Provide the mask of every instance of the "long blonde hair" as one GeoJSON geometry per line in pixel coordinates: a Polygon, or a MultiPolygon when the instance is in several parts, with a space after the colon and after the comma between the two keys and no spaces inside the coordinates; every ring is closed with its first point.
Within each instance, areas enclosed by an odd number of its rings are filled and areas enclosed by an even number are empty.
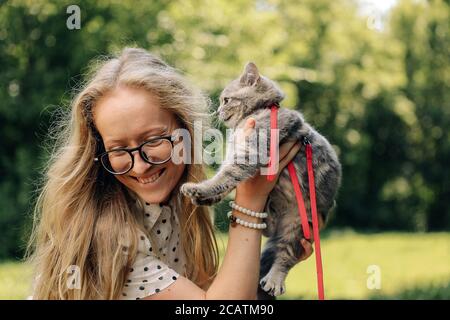
{"type": "MultiPolygon", "coordinates": [[[[143,228],[132,205],[132,192],[93,161],[94,156],[103,149],[103,144],[93,122],[92,111],[97,100],[119,84],[148,90],[158,97],[161,107],[173,112],[180,124],[194,137],[193,122],[202,119],[203,131],[209,125],[208,116],[209,100],[198,90],[192,87],[182,75],[159,58],[142,49],[125,48],[120,54],[97,63],[85,84],[72,101],[70,114],[65,119],[45,167],[43,179],[34,211],[34,225],[26,256],[35,268],[36,279],[33,295],[34,299],[118,299],[127,273],[136,256],[138,230],[143,228]],[[77,290],[70,285],[74,275],[69,272],[75,265],[80,286],[77,290]],[[124,239],[128,239],[128,246],[124,247],[124,239]]],[[[206,178],[203,164],[187,164],[184,174],[170,196],[180,198],[172,202],[178,204],[174,213],[179,215],[181,226],[181,244],[187,258],[186,277],[204,289],[208,288],[218,270],[218,249],[209,208],[195,206],[178,191],[181,184],[188,181],[200,181],[206,178]]],[[[191,155],[198,151],[191,146],[191,155]]]]}

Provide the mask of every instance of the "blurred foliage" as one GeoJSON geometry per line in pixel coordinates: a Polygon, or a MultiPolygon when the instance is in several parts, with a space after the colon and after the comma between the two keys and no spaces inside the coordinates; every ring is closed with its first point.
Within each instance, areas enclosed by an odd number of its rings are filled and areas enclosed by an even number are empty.
{"type": "MultiPolygon", "coordinates": [[[[358,11],[358,1],[296,0],[227,0],[133,1],[77,1],[81,11],[81,30],[68,30],[66,8],[74,2],[50,0],[10,0],[0,4],[0,184],[0,258],[22,256],[24,239],[28,236],[31,211],[37,183],[46,158],[43,146],[48,142],[46,135],[56,109],[70,101],[72,89],[76,88],[92,58],[109,54],[127,45],[140,46],[158,54],[185,73],[194,82],[216,99],[225,84],[240,73],[244,63],[252,59],[260,68],[262,73],[278,81],[287,94],[284,106],[301,110],[308,121],[330,140],[338,152],[343,165],[344,177],[338,201],[338,208],[329,226],[349,226],[362,230],[404,230],[417,231],[450,230],[450,172],[448,168],[450,157],[450,87],[450,31],[449,2],[441,0],[399,1],[391,11],[382,31],[368,28],[368,17],[358,11]]],[[[220,221],[226,211],[225,205],[218,205],[217,212],[220,221]]]]}

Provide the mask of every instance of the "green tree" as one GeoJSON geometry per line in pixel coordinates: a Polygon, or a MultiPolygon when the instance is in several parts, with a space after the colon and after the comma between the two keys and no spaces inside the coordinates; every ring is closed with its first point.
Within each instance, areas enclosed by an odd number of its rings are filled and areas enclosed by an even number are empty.
{"type": "MultiPolygon", "coordinates": [[[[309,122],[330,140],[338,152],[343,165],[344,177],[338,201],[338,209],[330,225],[363,229],[446,230],[450,229],[449,180],[450,140],[447,129],[450,125],[449,68],[449,2],[444,0],[400,1],[391,12],[384,29],[379,31],[368,28],[367,19],[358,9],[358,2],[347,0],[334,1],[322,0],[194,0],[137,2],[133,1],[78,1],[81,12],[81,30],[69,30],[66,26],[68,1],[44,0],[37,1],[11,0],[0,5],[0,187],[0,258],[22,256],[24,239],[28,236],[31,209],[47,152],[44,146],[52,144],[46,137],[50,126],[58,120],[57,110],[67,111],[67,104],[81,82],[91,58],[107,55],[127,45],[137,45],[158,54],[181,70],[215,99],[227,82],[238,75],[247,61],[255,61],[263,73],[279,83],[288,96],[282,106],[301,110],[309,122]]],[[[222,219],[227,206],[221,204],[215,209],[222,219]]]]}

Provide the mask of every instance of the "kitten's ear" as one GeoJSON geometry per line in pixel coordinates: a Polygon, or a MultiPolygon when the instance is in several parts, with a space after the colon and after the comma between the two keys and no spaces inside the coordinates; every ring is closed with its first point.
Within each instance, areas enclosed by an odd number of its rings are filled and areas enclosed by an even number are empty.
{"type": "Polygon", "coordinates": [[[259,81],[260,77],[260,75],[258,69],[254,63],[252,62],[248,62],[245,67],[243,73],[240,78],[240,83],[244,85],[250,86],[254,85],[259,81]]]}

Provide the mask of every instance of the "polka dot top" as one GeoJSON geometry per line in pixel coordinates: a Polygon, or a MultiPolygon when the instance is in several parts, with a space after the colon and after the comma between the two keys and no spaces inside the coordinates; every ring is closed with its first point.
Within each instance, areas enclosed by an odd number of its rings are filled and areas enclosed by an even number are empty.
{"type": "Polygon", "coordinates": [[[121,299],[128,299],[137,300],[159,292],[163,290],[175,282],[178,277],[186,274],[186,259],[183,251],[180,246],[180,227],[178,217],[173,211],[170,205],[163,205],[146,203],[140,199],[135,200],[141,202],[144,208],[144,225],[146,234],[141,232],[139,236],[139,244],[136,258],[129,271],[123,289],[121,299]],[[151,237],[155,243],[150,242],[151,237]],[[158,254],[160,258],[157,257],[155,250],[158,254]]]}

